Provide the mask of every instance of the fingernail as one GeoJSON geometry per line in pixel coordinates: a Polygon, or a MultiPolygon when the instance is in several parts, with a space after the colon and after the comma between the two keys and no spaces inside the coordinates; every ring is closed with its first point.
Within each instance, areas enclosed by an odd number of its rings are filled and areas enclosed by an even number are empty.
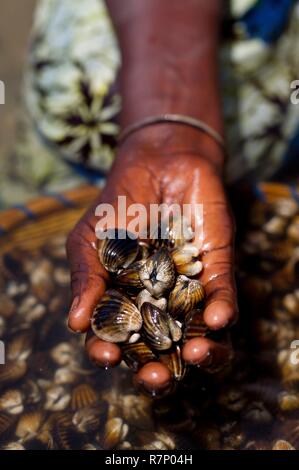
{"type": "Polygon", "coordinates": [[[78,306],[80,301],[80,297],[78,296],[76,296],[73,301],[70,308],[69,313],[70,315],[78,306]]]}

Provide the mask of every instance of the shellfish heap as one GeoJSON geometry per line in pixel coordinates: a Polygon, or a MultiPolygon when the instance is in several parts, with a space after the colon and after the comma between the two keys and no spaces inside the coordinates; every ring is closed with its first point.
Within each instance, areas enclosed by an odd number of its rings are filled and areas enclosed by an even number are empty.
{"type": "Polygon", "coordinates": [[[111,276],[111,284],[94,311],[92,319],[92,329],[96,336],[102,340],[119,344],[122,351],[122,358],[129,368],[136,372],[148,362],[161,362],[169,368],[174,379],[174,384],[183,379],[186,369],[181,353],[182,344],[195,336],[204,336],[208,332],[203,320],[202,309],[204,297],[204,289],[200,281],[196,278],[202,269],[202,264],[199,258],[199,250],[192,242],[190,230],[186,230],[184,219],[176,219],[169,223],[163,237],[161,231],[161,225],[151,234],[147,242],[140,241],[122,228],[113,230],[114,239],[107,231],[107,237],[99,243],[99,257],[102,264],[111,276]]]}

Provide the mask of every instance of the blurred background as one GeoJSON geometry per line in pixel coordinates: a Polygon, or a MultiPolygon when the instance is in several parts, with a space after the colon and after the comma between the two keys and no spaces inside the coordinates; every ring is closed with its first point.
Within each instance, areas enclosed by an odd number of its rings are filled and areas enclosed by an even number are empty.
{"type": "Polygon", "coordinates": [[[21,91],[21,83],[27,54],[30,31],[35,4],[37,0],[24,0],[21,2],[18,0],[1,0],[0,31],[0,79],[5,83],[6,89],[6,104],[0,106],[0,165],[1,169],[0,176],[0,209],[8,204],[8,200],[16,201],[22,199],[22,189],[16,184],[11,185],[13,178],[14,143],[16,138],[17,129],[18,111],[20,107],[21,91]]]}

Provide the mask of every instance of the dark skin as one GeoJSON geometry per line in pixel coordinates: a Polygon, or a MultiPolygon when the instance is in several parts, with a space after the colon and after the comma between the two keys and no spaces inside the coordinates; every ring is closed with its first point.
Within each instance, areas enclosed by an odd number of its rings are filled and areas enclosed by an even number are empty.
{"type": "MultiPolygon", "coordinates": [[[[217,143],[200,131],[177,124],[161,124],[143,129],[130,136],[118,149],[115,162],[103,191],[69,236],[67,247],[68,258],[71,263],[73,303],[69,316],[69,327],[75,331],[85,332],[89,330],[92,311],[105,290],[109,275],[100,264],[94,245],[96,238],[94,228],[99,219],[94,214],[94,208],[101,203],[110,203],[116,206],[117,196],[127,196],[127,203],[141,203],[147,207],[153,203],[204,204],[204,231],[202,245],[202,260],[204,268],[199,278],[203,282],[207,295],[204,317],[208,326],[215,330],[227,327],[235,321],[237,313],[233,252],[234,226],[224,189],[222,178],[224,155],[217,143]]],[[[147,116],[168,113],[176,113],[188,115],[204,121],[222,134],[223,126],[220,109],[217,63],[218,35],[222,7],[220,0],[188,0],[184,3],[179,0],[126,0],[109,0],[107,4],[118,36],[122,55],[122,66],[120,79],[123,104],[120,126],[124,127],[147,116]]],[[[203,338],[196,338],[185,344],[183,354],[186,361],[204,367],[223,363],[231,354],[229,346],[203,338]]],[[[119,347],[99,341],[90,332],[87,336],[86,349],[91,359],[100,365],[116,365],[121,359],[119,347]]],[[[155,364],[150,372],[139,370],[136,379],[146,388],[158,389],[166,386],[167,373],[157,370],[155,375],[155,364]]]]}

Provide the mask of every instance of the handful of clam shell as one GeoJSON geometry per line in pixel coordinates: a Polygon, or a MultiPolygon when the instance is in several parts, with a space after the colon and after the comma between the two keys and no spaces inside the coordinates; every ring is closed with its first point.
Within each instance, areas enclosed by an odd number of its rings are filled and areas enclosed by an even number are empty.
{"type": "Polygon", "coordinates": [[[181,349],[185,341],[194,337],[206,335],[207,329],[203,320],[202,309],[205,292],[203,286],[197,278],[202,269],[202,264],[199,258],[199,250],[192,242],[190,230],[184,229],[185,220],[183,218],[172,220],[168,225],[165,233],[161,232],[160,224],[144,243],[125,230],[117,229],[105,232],[107,237],[99,242],[98,252],[101,263],[110,274],[111,284],[94,311],[91,323],[93,331],[98,338],[107,342],[118,343],[122,351],[122,358],[129,368],[135,372],[148,363],[159,362],[169,369],[173,378],[172,387],[185,376],[186,368],[181,353],[181,349]]]}

